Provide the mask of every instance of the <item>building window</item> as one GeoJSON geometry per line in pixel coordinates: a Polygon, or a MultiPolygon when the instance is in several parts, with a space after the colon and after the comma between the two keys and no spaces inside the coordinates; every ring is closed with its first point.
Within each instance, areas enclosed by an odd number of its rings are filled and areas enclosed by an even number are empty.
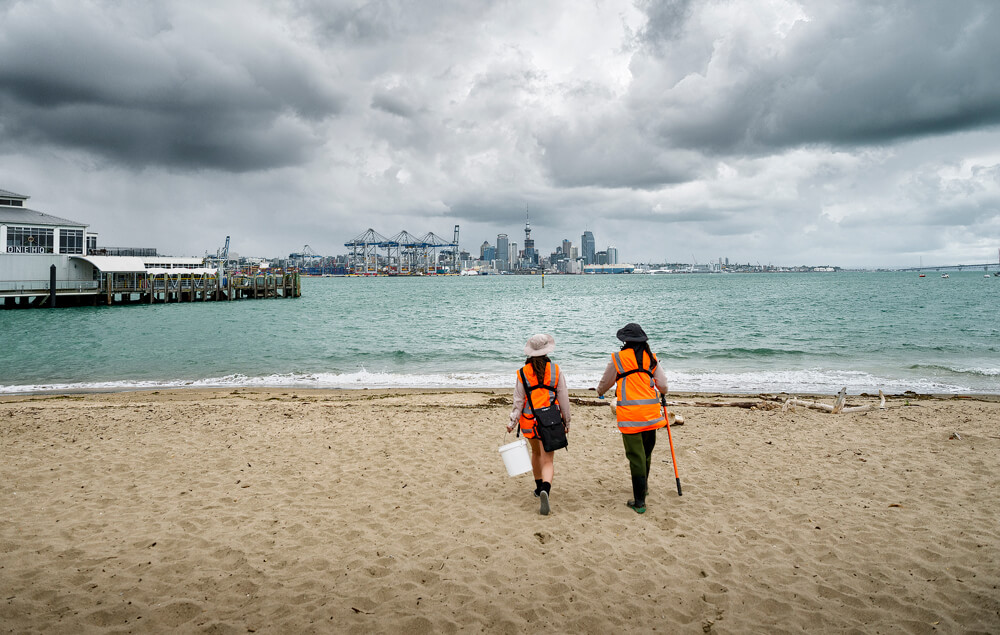
{"type": "Polygon", "coordinates": [[[60,253],[67,254],[83,254],[83,230],[75,230],[59,229],[59,235],[60,253]]]}
{"type": "Polygon", "coordinates": [[[97,236],[94,234],[89,234],[86,236],[87,252],[89,254],[93,253],[97,248],[97,236]]]}
{"type": "Polygon", "coordinates": [[[48,228],[18,227],[8,227],[7,233],[6,248],[7,253],[22,253],[49,254],[53,253],[54,233],[52,229],[48,228]]]}
{"type": "Polygon", "coordinates": [[[10,199],[0,198],[0,205],[7,206],[12,206],[23,207],[23,201],[16,199],[10,199]]]}

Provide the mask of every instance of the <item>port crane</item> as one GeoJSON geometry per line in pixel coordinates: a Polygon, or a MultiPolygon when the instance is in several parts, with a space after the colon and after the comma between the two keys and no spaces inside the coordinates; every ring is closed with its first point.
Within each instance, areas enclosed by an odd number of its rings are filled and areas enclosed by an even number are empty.
{"type": "Polygon", "coordinates": [[[451,261],[457,265],[458,249],[458,227],[456,224],[452,243],[430,232],[420,237],[415,236],[404,230],[389,239],[370,228],[344,245],[351,248],[350,260],[352,272],[364,275],[377,275],[382,271],[393,274],[433,274],[437,272],[438,251],[451,253],[451,261]],[[379,251],[384,251],[384,257],[379,251]]]}

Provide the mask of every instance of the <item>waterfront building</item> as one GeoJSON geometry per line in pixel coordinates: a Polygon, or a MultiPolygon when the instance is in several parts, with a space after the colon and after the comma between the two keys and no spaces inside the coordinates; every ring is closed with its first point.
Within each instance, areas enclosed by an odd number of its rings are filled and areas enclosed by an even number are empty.
{"type": "Polygon", "coordinates": [[[634,272],[635,268],[633,264],[616,264],[612,265],[608,264],[593,264],[591,265],[584,265],[583,270],[584,274],[629,274],[634,272]]]}
{"type": "Polygon", "coordinates": [[[581,244],[582,256],[585,265],[595,264],[595,241],[592,231],[586,230],[581,237],[581,244]]]}
{"type": "MultiPolygon", "coordinates": [[[[89,232],[87,224],[51,215],[26,207],[26,202],[31,197],[0,189],[0,245],[5,246],[0,256],[0,294],[12,294],[25,288],[42,287],[48,290],[52,268],[56,267],[57,277],[62,288],[82,292],[96,289],[97,270],[95,264],[84,257],[87,246],[96,246],[96,234],[89,232]]],[[[141,260],[137,259],[132,266],[142,267],[141,260]]]]}
{"type": "Polygon", "coordinates": [[[72,304],[187,301],[244,297],[298,297],[300,292],[297,274],[259,275],[230,275],[227,281],[216,269],[204,267],[202,258],[182,258],[158,256],[155,249],[97,248],[97,233],[89,231],[87,224],[58,217],[26,207],[27,196],[0,189],[0,280],[0,308],[48,306],[72,304]]]}
{"type": "Polygon", "coordinates": [[[562,252],[567,258],[571,256],[572,249],[572,245],[571,241],[567,239],[563,239],[562,244],[562,252]]]}
{"type": "Polygon", "coordinates": [[[612,265],[618,264],[618,252],[617,248],[613,246],[609,246],[606,251],[607,255],[607,264],[612,265]]]}

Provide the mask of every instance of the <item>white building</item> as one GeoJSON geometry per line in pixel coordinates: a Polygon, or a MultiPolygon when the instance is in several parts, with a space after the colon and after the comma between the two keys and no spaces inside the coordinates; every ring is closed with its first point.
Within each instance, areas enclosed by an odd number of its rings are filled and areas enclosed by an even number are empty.
{"type": "Polygon", "coordinates": [[[50,215],[26,207],[27,196],[0,189],[0,245],[4,245],[0,257],[0,294],[35,288],[48,289],[52,265],[56,265],[58,286],[65,289],[76,288],[81,291],[96,289],[98,277],[93,264],[86,261],[85,254],[96,246],[97,235],[87,230],[87,224],[50,215]]]}
{"type": "Polygon", "coordinates": [[[19,298],[27,302],[40,301],[52,293],[51,280],[55,277],[55,296],[72,296],[95,295],[100,292],[102,279],[106,285],[116,283],[107,277],[135,280],[155,268],[202,267],[203,258],[167,258],[149,255],[141,256],[97,255],[97,234],[89,231],[87,224],[54,216],[26,207],[27,196],[0,189],[0,266],[0,301],[5,306],[19,298]]]}

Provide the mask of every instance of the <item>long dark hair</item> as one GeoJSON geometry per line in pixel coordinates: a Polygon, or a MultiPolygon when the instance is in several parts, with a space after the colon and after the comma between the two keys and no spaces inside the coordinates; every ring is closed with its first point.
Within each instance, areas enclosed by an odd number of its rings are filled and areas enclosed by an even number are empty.
{"type": "Polygon", "coordinates": [[[544,382],[544,375],[547,364],[551,361],[546,354],[542,356],[528,357],[525,363],[531,365],[537,380],[540,384],[544,382]]]}
{"type": "Polygon", "coordinates": [[[649,369],[651,370],[655,369],[658,363],[654,357],[648,345],[648,342],[625,342],[622,346],[621,350],[632,349],[634,352],[636,360],[638,366],[643,367],[641,356],[644,352],[651,362],[649,369]]]}

